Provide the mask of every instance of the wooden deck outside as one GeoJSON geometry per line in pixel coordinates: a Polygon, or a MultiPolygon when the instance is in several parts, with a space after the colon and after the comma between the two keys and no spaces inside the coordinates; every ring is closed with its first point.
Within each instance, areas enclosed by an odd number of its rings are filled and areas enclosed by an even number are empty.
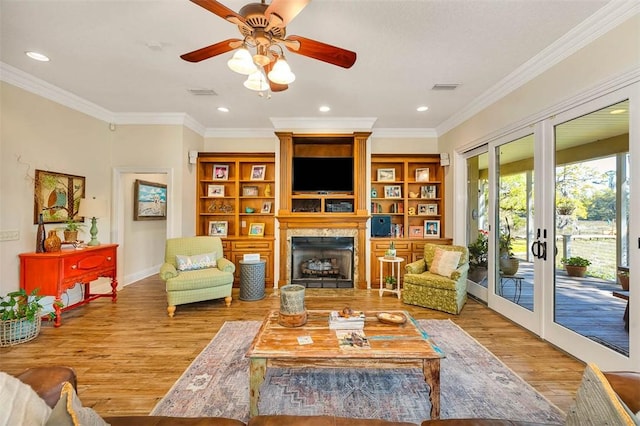
{"type": "MultiPolygon", "coordinates": [[[[555,321],[561,325],[625,355],[629,354],[629,334],[625,329],[624,314],[627,302],[613,296],[613,291],[622,289],[619,284],[591,277],[580,278],[568,276],[565,271],[557,271],[556,276],[556,294],[555,321]]],[[[516,296],[515,282],[509,279],[505,280],[502,296],[527,309],[533,310],[533,293],[534,283],[532,263],[520,261],[517,275],[523,277],[520,298],[516,296]]]]}

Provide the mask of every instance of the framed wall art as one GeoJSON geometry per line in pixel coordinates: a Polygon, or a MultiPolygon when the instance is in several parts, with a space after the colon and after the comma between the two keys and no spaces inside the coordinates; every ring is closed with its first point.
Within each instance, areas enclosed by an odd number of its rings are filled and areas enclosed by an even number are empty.
{"type": "Polygon", "coordinates": [[[35,170],[34,193],[34,224],[38,223],[39,215],[42,214],[44,223],[62,223],[75,217],[79,207],[80,199],[85,197],[85,177],[55,172],[39,170],[35,170]]]}
{"type": "Polygon", "coordinates": [[[225,189],[224,185],[217,185],[210,184],[207,188],[207,196],[210,197],[224,197],[225,193],[225,189]]]}
{"type": "Polygon", "coordinates": [[[266,169],[266,165],[253,165],[252,167],[250,180],[264,180],[265,178],[266,169]]]}
{"type": "Polygon", "coordinates": [[[395,181],[395,169],[393,168],[380,168],[382,169],[377,169],[377,180],[380,181],[395,181]]]}
{"type": "Polygon", "coordinates": [[[213,180],[228,180],[229,176],[229,166],[227,165],[223,165],[215,164],[213,167],[213,180]]]}
{"type": "Polygon", "coordinates": [[[167,186],[160,183],[151,182],[140,180],[136,180],[134,186],[134,220],[165,220],[167,209],[167,186]]]}
{"type": "Polygon", "coordinates": [[[264,232],[265,224],[263,223],[251,223],[249,228],[248,235],[250,237],[262,237],[264,236],[264,232]]]}
{"type": "Polygon", "coordinates": [[[211,236],[226,237],[228,234],[228,221],[209,221],[208,235],[211,236]]]}
{"type": "Polygon", "coordinates": [[[438,220],[425,220],[424,223],[424,236],[426,237],[435,238],[439,238],[440,236],[440,221],[438,220]]]}

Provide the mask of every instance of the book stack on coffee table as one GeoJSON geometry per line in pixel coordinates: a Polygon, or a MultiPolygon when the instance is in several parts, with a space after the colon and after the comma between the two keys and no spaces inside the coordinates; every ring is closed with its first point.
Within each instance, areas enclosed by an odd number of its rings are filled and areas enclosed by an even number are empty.
{"type": "Polygon", "coordinates": [[[329,317],[329,328],[332,330],[363,330],[365,322],[365,317],[364,312],[360,311],[353,311],[347,315],[337,311],[331,311],[329,317]]]}

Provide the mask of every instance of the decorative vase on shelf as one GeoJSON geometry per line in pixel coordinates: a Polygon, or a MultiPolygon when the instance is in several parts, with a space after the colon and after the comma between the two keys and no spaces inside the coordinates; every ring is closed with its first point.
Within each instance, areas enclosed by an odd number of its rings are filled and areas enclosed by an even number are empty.
{"type": "Polygon", "coordinates": [[[264,190],[264,195],[267,197],[271,197],[272,192],[270,184],[266,184],[265,191],[264,190]]]}
{"type": "Polygon", "coordinates": [[[46,238],[46,234],[44,225],[43,220],[43,215],[41,212],[38,219],[38,226],[36,236],[36,253],[41,253],[45,252],[44,242],[46,238]]]}
{"type": "Polygon", "coordinates": [[[44,242],[44,248],[46,252],[57,252],[61,250],[61,241],[57,234],[56,230],[50,230],[48,236],[44,242]]]}

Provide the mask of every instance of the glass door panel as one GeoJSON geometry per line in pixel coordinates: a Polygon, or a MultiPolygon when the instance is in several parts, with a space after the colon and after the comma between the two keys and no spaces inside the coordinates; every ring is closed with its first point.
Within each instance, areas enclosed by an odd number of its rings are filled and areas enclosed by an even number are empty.
{"type": "Polygon", "coordinates": [[[535,274],[533,264],[529,257],[528,251],[534,198],[533,188],[534,168],[534,140],[533,133],[512,141],[498,146],[495,149],[497,191],[495,203],[495,219],[493,236],[495,248],[493,258],[494,266],[494,293],[499,297],[530,311],[534,311],[534,288],[535,274]]]}
{"type": "Polygon", "coordinates": [[[607,348],[627,356],[629,352],[628,323],[625,330],[625,311],[628,299],[617,279],[619,268],[628,268],[629,244],[629,102],[623,101],[554,126],[555,152],[555,218],[554,301],[553,322],[607,348]]]}
{"type": "Polygon", "coordinates": [[[466,238],[470,256],[468,279],[468,291],[481,300],[487,302],[488,271],[489,229],[488,204],[489,200],[488,157],[487,148],[483,147],[485,152],[467,158],[467,232],[466,238]]]}

